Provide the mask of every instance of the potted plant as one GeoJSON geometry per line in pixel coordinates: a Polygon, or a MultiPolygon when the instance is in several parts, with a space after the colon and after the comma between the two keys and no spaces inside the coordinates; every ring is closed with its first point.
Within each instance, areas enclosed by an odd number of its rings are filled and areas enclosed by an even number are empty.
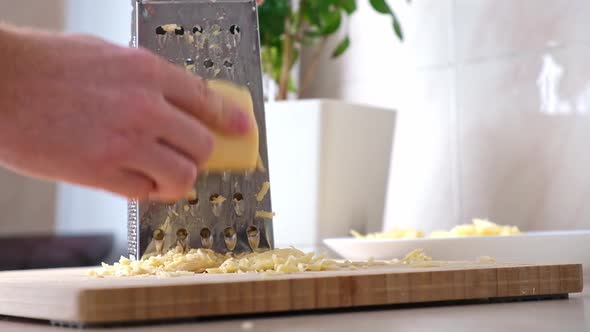
{"type": "MultiPolygon", "coordinates": [[[[277,214],[273,222],[276,245],[280,247],[291,245],[308,250],[318,250],[323,237],[346,236],[351,228],[362,231],[380,231],[382,223],[393,138],[395,115],[392,111],[334,100],[299,100],[290,97],[303,95],[315,76],[320,56],[328,52],[334,60],[344,54],[353,42],[347,35],[332,49],[327,49],[328,41],[336,36],[344,20],[357,10],[357,0],[300,0],[297,7],[288,0],[266,0],[259,8],[262,62],[265,80],[275,84],[277,94],[267,95],[266,116],[270,173],[273,207],[277,214]],[[299,86],[295,85],[294,68],[305,48],[313,53],[312,62],[303,69],[299,86]]],[[[385,0],[368,0],[378,15],[390,15],[394,34],[402,41],[403,33],[399,19],[385,0]]]]}
{"type": "MultiPolygon", "coordinates": [[[[334,37],[341,27],[344,19],[354,14],[357,9],[357,0],[299,0],[298,6],[293,6],[292,0],[268,0],[259,2],[259,19],[263,73],[278,86],[278,93],[270,99],[283,100],[287,99],[289,92],[297,92],[299,96],[303,95],[314,77],[320,57],[325,52],[331,52],[332,59],[338,58],[346,52],[352,42],[347,35],[331,50],[326,49],[327,42],[334,37]],[[293,68],[298,61],[304,48],[312,48],[313,56],[313,62],[303,71],[299,88],[295,85],[293,77],[293,68]]],[[[385,0],[368,0],[372,7],[378,14],[391,16],[393,30],[398,39],[403,41],[403,32],[400,21],[395,13],[385,0]]]]}

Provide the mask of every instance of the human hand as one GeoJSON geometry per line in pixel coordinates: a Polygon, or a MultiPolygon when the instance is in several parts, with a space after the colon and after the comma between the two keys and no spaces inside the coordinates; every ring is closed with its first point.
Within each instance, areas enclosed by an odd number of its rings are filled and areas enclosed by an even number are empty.
{"type": "Polygon", "coordinates": [[[0,26],[0,42],[3,46],[0,54],[0,164],[24,174],[52,180],[60,180],[105,190],[128,197],[169,201],[183,197],[193,186],[199,167],[207,160],[213,149],[213,139],[209,127],[228,134],[246,134],[250,128],[250,119],[235,106],[212,93],[203,81],[145,50],[120,47],[93,37],[57,35],[35,31],[9,30],[0,26]]]}

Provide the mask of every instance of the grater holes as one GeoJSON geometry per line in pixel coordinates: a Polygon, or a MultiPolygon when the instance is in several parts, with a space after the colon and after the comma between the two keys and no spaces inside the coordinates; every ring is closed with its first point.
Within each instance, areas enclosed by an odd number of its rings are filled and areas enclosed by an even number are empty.
{"type": "Polygon", "coordinates": [[[218,194],[212,194],[209,199],[209,201],[211,205],[211,210],[214,216],[219,217],[221,214],[222,210],[222,206],[226,199],[226,198],[218,194]]]}
{"type": "Polygon", "coordinates": [[[241,30],[239,26],[234,24],[230,26],[229,30],[232,35],[235,35],[240,34],[241,30]]]}
{"type": "Polygon", "coordinates": [[[223,65],[228,68],[232,68],[234,64],[232,64],[234,63],[228,60],[226,60],[223,65]]]}
{"type": "Polygon", "coordinates": [[[249,226],[247,229],[247,233],[248,237],[252,237],[258,235],[259,233],[257,227],[253,226],[249,226]]]}
{"type": "Polygon", "coordinates": [[[188,236],[188,231],[186,229],[182,228],[176,232],[177,239],[180,240],[185,240],[188,236]]]}
{"type": "Polygon", "coordinates": [[[246,209],[244,198],[243,194],[239,193],[235,193],[233,197],[233,205],[235,213],[239,216],[243,216],[246,209]]]}
{"type": "Polygon", "coordinates": [[[249,226],[247,229],[247,234],[248,242],[252,250],[255,251],[258,249],[260,241],[260,232],[257,227],[253,226],[249,226]]]}
{"type": "Polygon", "coordinates": [[[176,233],[176,251],[181,250],[183,254],[184,253],[188,252],[189,248],[188,241],[188,236],[189,234],[187,230],[183,228],[180,228],[176,233]]]}
{"type": "Polygon", "coordinates": [[[164,35],[166,34],[166,30],[162,27],[164,26],[158,26],[155,31],[157,35],[164,35]]]}
{"type": "Polygon", "coordinates": [[[225,244],[227,249],[230,251],[234,250],[237,243],[237,235],[235,229],[232,227],[228,227],[223,230],[225,244]]]}
{"type": "Polygon", "coordinates": [[[178,26],[175,30],[175,32],[174,30],[175,35],[181,36],[185,34],[185,30],[184,27],[180,26],[178,26]]]}
{"type": "Polygon", "coordinates": [[[200,236],[203,238],[207,238],[211,237],[212,234],[209,228],[203,228],[200,233],[200,236]]]}
{"type": "Polygon", "coordinates": [[[170,33],[174,32],[175,35],[179,36],[184,35],[185,31],[184,27],[179,25],[173,24],[168,24],[164,25],[157,26],[155,31],[157,35],[167,35],[165,34],[170,33]]]}
{"type": "Polygon", "coordinates": [[[193,34],[201,34],[203,33],[203,29],[202,26],[198,25],[195,25],[192,30],[193,34]]]}
{"type": "Polygon", "coordinates": [[[198,203],[198,194],[196,189],[194,189],[187,193],[186,198],[188,202],[190,202],[196,200],[198,203]]]}
{"type": "Polygon", "coordinates": [[[202,247],[206,249],[210,249],[212,247],[213,243],[213,238],[212,233],[210,229],[205,227],[206,228],[201,229],[200,234],[202,247]]]}
{"type": "Polygon", "coordinates": [[[208,60],[205,60],[203,64],[205,67],[205,68],[209,69],[213,67],[214,66],[214,62],[210,59],[206,59],[208,60]]]}
{"type": "Polygon", "coordinates": [[[158,229],[153,232],[153,239],[157,241],[161,241],[163,240],[165,236],[165,232],[161,229],[158,229]]]}
{"type": "Polygon", "coordinates": [[[234,228],[232,227],[226,227],[223,232],[224,236],[229,238],[235,236],[236,233],[234,228]]]}
{"type": "Polygon", "coordinates": [[[153,240],[155,248],[156,253],[159,255],[163,254],[164,248],[164,239],[166,234],[165,233],[162,229],[156,229],[153,233],[153,240]]]}

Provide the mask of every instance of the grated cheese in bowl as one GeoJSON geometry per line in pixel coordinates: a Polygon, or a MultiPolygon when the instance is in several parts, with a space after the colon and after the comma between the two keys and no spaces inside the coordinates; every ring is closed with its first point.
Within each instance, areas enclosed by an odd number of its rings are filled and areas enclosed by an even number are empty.
{"type": "MultiPolygon", "coordinates": [[[[429,238],[446,238],[472,236],[506,236],[522,234],[518,227],[507,225],[499,225],[486,219],[473,219],[471,224],[463,224],[455,226],[449,231],[435,231],[428,235],[429,238]]],[[[409,228],[404,229],[396,229],[378,233],[371,233],[363,235],[353,230],[350,232],[353,237],[360,239],[409,239],[424,238],[425,236],[423,232],[409,228]]]]}

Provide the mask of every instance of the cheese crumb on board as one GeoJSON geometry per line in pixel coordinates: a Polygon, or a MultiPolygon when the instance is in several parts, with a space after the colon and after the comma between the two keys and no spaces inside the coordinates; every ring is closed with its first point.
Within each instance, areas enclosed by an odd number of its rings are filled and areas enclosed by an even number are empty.
{"type": "Polygon", "coordinates": [[[261,188],[257,194],[256,195],[256,199],[259,203],[260,202],[265,198],[269,191],[270,187],[270,181],[269,183],[268,181],[263,183],[261,188]]]}
{"type": "MultiPolygon", "coordinates": [[[[499,225],[488,220],[482,219],[473,219],[472,224],[464,224],[455,226],[449,231],[436,231],[431,233],[428,237],[431,238],[447,238],[454,237],[477,236],[505,236],[522,234],[518,227],[507,225],[499,225]]],[[[425,236],[423,232],[409,228],[377,233],[371,233],[363,235],[353,230],[350,232],[353,237],[361,239],[405,239],[424,238],[425,236]]]]}
{"type": "Polygon", "coordinates": [[[440,261],[433,261],[432,257],[426,255],[423,249],[415,249],[409,253],[402,259],[398,262],[401,264],[416,268],[439,267],[444,266],[449,264],[448,262],[440,261]]]}
{"type": "Polygon", "coordinates": [[[480,256],[482,257],[478,257],[477,262],[480,263],[495,263],[498,261],[494,258],[489,256],[480,256]]]}
{"type": "Polygon", "coordinates": [[[415,249],[408,254],[400,261],[404,264],[410,264],[418,262],[423,262],[432,261],[432,257],[429,256],[425,254],[423,249],[415,249]]]}

